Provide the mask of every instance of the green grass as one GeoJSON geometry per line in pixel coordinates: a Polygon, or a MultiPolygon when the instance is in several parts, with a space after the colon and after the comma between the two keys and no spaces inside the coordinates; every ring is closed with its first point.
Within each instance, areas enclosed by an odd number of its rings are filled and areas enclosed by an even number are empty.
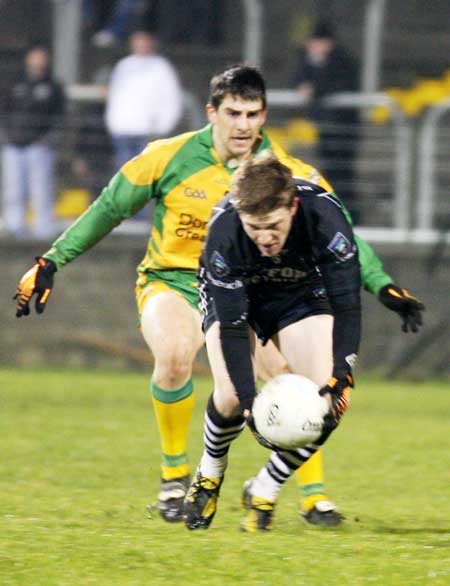
{"type": "MultiPolygon", "coordinates": [[[[167,525],[157,516],[148,520],[144,509],[157,495],[159,475],[159,446],[148,390],[148,377],[126,373],[0,370],[0,397],[2,416],[0,431],[0,585],[47,585],[209,585],[345,586],[374,585],[436,586],[450,584],[449,423],[449,387],[444,383],[389,383],[361,378],[349,415],[325,448],[327,485],[347,519],[342,529],[319,529],[300,523],[297,513],[298,489],[293,478],[282,491],[273,533],[252,535],[239,533],[241,485],[265,461],[266,453],[246,431],[234,446],[215,521],[210,531],[189,533],[182,525],[167,525]]],[[[196,379],[197,405],[191,435],[191,462],[194,467],[200,457],[203,410],[211,385],[209,379],[196,379]]]]}

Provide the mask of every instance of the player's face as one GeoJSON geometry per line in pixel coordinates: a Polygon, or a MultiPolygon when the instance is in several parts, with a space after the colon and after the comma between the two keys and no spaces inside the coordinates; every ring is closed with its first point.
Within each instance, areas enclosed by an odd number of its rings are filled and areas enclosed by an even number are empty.
{"type": "Polygon", "coordinates": [[[298,201],[294,199],[294,202],[290,208],[284,207],[278,208],[267,214],[263,215],[252,215],[241,213],[240,217],[244,230],[249,237],[256,245],[263,256],[274,256],[280,253],[287,239],[292,223],[292,219],[298,207],[298,201]]]}
{"type": "Polygon", "coordinates": [[[233,158],[240,160],[249,155],[258,138],[261,127],[265,122],[267,113],[263,106],[262,100],[245,100],[237,96],[227,95],[217,109],[210,104],[206,105],[208,118],[213,126],[213,137],[214,145],[220,157],[226,162],[233,158]]]}

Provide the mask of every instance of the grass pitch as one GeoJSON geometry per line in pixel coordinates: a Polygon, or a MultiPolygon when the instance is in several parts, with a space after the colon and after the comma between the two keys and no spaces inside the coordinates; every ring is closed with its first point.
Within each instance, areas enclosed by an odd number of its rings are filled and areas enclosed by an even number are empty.
{"type": "MultiPolygon", "coordinates": [[[[155,500],[159,482],[159,445],[148,389],[148,377],[139,374],[71,371],[30,371],[0,370],[0,403],[2,414],[0,433],[0,578],[1,586],[137,585],[166,586],[188,584],[199,585],[356,586],[363,585],[446,586],[450,583],[449,418],[450,388],[444,383],[389,383],[360,378],[350,412],[325,449],[327,486],[347,519],[341,529],[314,528],[298,521],[298,489],[294,478],[283,488],[272,533],[253,535],[239,533],[241,485],[262,466],[267,454],[246,431],[232,447],[230,465],[221,495],[218,512],[210,531],[189,533],[182,525],[167,525],[157,516],[146,518],[146,505],[155,500]]],[[[191,435],[191,463],[194,468],[200,456],[203,409],[212,384],[208,378],[196,378],[197,404],[191,435]]]]}

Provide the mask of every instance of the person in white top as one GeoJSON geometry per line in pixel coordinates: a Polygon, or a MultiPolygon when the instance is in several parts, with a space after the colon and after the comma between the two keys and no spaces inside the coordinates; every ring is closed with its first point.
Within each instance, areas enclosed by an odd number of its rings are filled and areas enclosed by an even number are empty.
{"type": "Polygon", "coordinates": [[[130,54],[119,61],[113,68],[109,84],[106,111],[106,127],[112,138],[116,162],[118,169],[127,161],[141,152],[149,141],[159,137],[163,138],[171,134],[181,118],[183,106],[183,91],[176,70],[168,60],[157,53],[157,41],[154,35],[146,31],[135,31],[130,38],[130,54]]]}

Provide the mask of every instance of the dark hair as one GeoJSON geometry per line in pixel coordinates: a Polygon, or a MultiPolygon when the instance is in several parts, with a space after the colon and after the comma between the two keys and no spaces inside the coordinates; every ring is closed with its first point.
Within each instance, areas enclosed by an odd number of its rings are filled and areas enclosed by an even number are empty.
{"type": "Polygon", "coordinates": [[[265,150],[254,157],[242,163],[233,176],[231,187],[233,205],[239,213],[243,213],[251,215],[265,215],[276,209],[284,207],[288,208],[292,206],[296,193],[295,183],[290,169],[279,161],[271,151],[265,150]]]}
{"type": "Polygon", "coordinates": [[[325,20],[319,20],[315,25],[312,31],[311,38],[314,39],[336,39],[336,34],[335,29],[329,21],[325,20]]]}
{"type": "Polygon", "coordinates": [[[266,106],[266,93],[265,82],[261,74],[257,68],[243,65],[235,65],[213,76],[210,82],[210,86],[209,103],[216,109],[220,106],[226,95],[238,96],[243,99],[254,101],[260,99],[262,100],[264,109],[266,106]]]}

